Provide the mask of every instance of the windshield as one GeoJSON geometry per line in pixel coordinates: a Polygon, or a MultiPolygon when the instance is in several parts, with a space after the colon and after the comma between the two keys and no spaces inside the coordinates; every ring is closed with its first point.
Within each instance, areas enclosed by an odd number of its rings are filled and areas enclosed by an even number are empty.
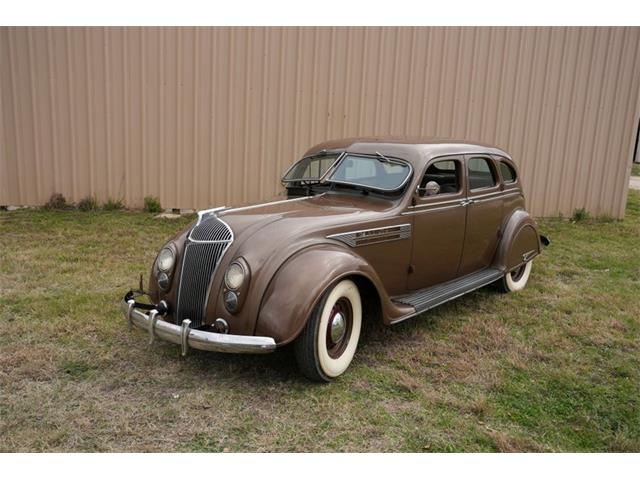
{"type": "Polygon", "coordinates": [[[321,156],[307,157],[302,159],[292,166],[282,179],[283,182],[306,181],[312,182],[320,180],[327,171],[335,162],[339,155],[337,154],[330,154],[321,156]]]}
{"type": "Polygon", "coordinates": [[[403,186],[411,173],[411,169],[409,165],[399,161],[391,160],[381,156],[365,156],[349,154],[344,156],[335,169],[325,181],[330,182],[362,186],[385,191],[393,191],[398,189],[403,186]]]}

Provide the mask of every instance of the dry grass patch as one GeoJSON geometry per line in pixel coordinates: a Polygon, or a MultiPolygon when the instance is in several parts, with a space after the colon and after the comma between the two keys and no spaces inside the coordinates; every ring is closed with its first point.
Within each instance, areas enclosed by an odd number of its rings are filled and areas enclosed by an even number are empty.
{"type": "Polygon", "coordinates": [[[0,214],[0,451],[598,451],[640,451],[640,403],[638,399],[640,343],[640,194],[631,191],[625,221],[616,222],[547,220],[541,226],[554,243],[535,263],[528,289],[515,295],[502,295],[489,287],[437,308],[425,315],[390,328],[367,324],[358,353],[347,375],[330,385],[311,385],[298,374],[292,352],[286,348],[266,357],[194,353],[183,360],[174,346],[160,343],[148,348],[146,333],[127,330],[118,308],[120,296],[147,272],[159,247],[193,219],[159,220],[146,213],[121,211],[19,211],[0,214]]]}

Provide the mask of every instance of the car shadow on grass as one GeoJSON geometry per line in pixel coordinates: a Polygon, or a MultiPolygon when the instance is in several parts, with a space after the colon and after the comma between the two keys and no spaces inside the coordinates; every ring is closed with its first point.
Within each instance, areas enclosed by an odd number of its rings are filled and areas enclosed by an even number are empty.
{"type": "MultiPolygon", "coordinates": [[[[186,357],[181,357],[178,347],[164,342],[160,348],[162,357],[171,362],[179,362],[182,371],[212,385],[221,380],[244,380],[253,384],[257,387],[282,383],[301,388],[316,388],[322,385],[306,379],[299,371],[297,367],[293,343],[279,348],[268,354],[239,354],[210,352],[191,350],[186,357]]],[[[361,364],[375,367],[378,362],[372,360],[383,354],[404,349],[407,345],[424,341],[424,336],[437,333],[451,322],[464,321],[459,319],[461,312],[467,312],[479,303],[490,303],[500,295],[494,288],[486,287],[456,300],[446,303],[417,316],[395,325],[386,326],[380,321],[363,322],[358,349],[352,365],[356,367],[361,364]]]]}

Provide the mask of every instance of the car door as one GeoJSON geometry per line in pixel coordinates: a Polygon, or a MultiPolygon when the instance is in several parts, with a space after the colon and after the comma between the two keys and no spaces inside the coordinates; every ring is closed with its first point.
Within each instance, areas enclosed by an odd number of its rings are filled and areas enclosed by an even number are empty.
{"type": "Polygon", "coordinates": [[[462,276],[488,267],[492,261],[498,244],[502,220],[502,192],[495,162],[489,155],[465,155],[466,169],[466,186],[467,192],[466,225],[464,245],[458,276],[462,276]]]}
{"type": "Polygon", "coordinates": [[[413,239],[408,279],[408,290],[416,290],[451,280],[456,276],[463,247],[466,217],[465,201],[464,162],[463,156],[448,156],[431,160],[422,173],[414,203],[405,214],[412,216],[413,239]],[[440,188],[437,193],[427,192],[426,187],[429,182],[436,182],[440,188]]]}

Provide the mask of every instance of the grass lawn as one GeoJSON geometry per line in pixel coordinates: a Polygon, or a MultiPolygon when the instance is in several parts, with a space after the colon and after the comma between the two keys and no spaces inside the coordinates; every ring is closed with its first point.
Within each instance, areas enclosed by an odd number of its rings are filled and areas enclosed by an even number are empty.
{"type": "Polygon", "coordinates": [[[640,164],[634,163],[632,166],[631,176],[640,176],[640,164]]]}
{"type": "Polygon", "coordinates": [[[367,326],[354,362],[344,377],[329,385],[310,384],[298,374],[292,352],[288,348],[266,356],[243,356],[195,352],[181,359],[178,346],[157,343],[149,348],[145,331],[129,332],[117,305],[121,296],[149,266],[165,239],[193,219],[157,220],[142,212],[54,212],[27,210],[0,212],[0,451],[562,451],[640,451],[640,192],[630,192],[625,220],[613,222],[546,220],[540,224],[553,243],[535,262],[529,286],[518,294],[502,295],[487,287],[394,327],[367,326]]]}

